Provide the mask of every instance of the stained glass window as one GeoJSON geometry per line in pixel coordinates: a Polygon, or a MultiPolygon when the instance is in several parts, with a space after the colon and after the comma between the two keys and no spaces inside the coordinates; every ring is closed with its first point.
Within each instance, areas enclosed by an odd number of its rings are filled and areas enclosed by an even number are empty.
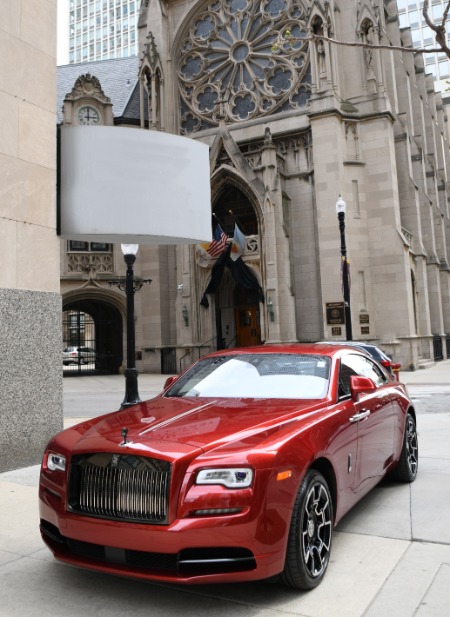
{"type": "Polygon", "coordinates": [[[307,106],[310,95],[309,55],[304,12],[301,4],[293,0],[220,0],[211,2],[205,11],[197,15],[180,46],[178,58],[178,70],[180,97],[181,131],[187,134],[217,125],[222,118],[228,123],[238,122],[287,110],[296,110],[307,106]]]}

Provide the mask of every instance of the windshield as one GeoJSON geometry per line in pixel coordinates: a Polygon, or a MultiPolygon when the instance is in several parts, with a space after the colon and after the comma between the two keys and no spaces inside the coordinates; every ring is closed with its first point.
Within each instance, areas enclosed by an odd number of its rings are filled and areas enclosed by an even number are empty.
{"type": "Polygon", "coordinates": [[[167,391],[166,396],[175,397],[215,397],[238,398],[276,398],[317,399],[324,398],[328,391],[330,368],[330,358],[323,356],[300,354],[288,354],[268,353],[266,354],[242,354],[218,356],[204,359],[193,366],[167,391]]]}

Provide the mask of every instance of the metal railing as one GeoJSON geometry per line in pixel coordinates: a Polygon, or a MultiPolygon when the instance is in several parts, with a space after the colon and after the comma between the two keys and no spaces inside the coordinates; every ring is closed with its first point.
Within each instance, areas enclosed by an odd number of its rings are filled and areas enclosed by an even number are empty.
{"type": "Polygon", "coordinates": [[[442,337],[438,334],[434,334],[433,337],[433,347],[434,359],[435,361],[439,361],[444,359],[443,352],[442,337]]]}
{"type": "MultiPolygon", "coordinates": [[[[182,362],[186,357],[191,355],[191,349],[196,349],[197,351],[197,360],[200,359],[201,355],[201,349],[205,347],[210,343],[215,340],[217,341],[218,338],[219,337],[215,336],[210,339],[206,341],[199,345],[194,345],[190,346],[189,350],[182,356],[180,357],[179,364],[180,374],[184,369],[182,365],[182,362]]],[[[192,358],[191,362],[193,362],[195,358],[192,358]]]]}

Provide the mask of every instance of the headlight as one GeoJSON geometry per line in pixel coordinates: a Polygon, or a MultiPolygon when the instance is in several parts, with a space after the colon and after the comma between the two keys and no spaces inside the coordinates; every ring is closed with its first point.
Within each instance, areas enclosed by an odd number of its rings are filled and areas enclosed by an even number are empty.
{"type": "Polygon", "coordinates": [[[47,458],[47,468],[52,471],[65,471],[66,467],[66,459],[63,455],[55,453],[49,452],[47,458]]]}
{"type": "Polygon", "coordinates": [[[247,488],[252,484],[253,476],[253,470],[248,468],[220,468],[218,469],[208,469],[200,471],[197,476],[196,483],[203,485],[207,484],[218,485],[222,485],[228,488],[247,488]]]}

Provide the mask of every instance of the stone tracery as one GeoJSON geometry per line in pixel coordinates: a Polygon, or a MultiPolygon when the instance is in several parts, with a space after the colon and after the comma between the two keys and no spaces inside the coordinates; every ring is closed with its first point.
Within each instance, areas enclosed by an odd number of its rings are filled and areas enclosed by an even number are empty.
{"type": "Polygon", "coordinates": [[[218,0],[210,3],[205,11],[197,15],[181,45],[178,63],[178,70],[181,105],[181,129],[184,134],[216,126],[222,120],[231,123],[247,120],[259,116],[265,116],[284,110],[303,108],[307,105],[310,95],[309,55],[305,21],[306,12],[299,0],[218,0]]]}

